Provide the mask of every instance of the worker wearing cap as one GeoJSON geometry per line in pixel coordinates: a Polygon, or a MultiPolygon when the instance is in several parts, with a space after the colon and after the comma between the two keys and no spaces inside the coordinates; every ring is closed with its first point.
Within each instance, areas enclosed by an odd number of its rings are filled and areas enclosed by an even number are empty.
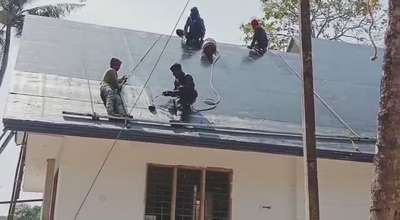
{"type": "Polygon", "coordinates": [[[195,47],[200,49],[202,45],[206,30],[205,27],[204,22],[200,15],[199,11],[197,7],[193,7],[184,27],[184,32],[187,42],[186,40],[186,45],[195,47]]]}
{"type": "Polygon", "coordinates": [[[191,113],[191,107],[195,102],[198,95],[196,89],[195,91],[195,86],[194,81],[192,76],[183,72],[181,65],[176,63],[169,67],[175,78],[174,86],[174,90],[170,91],[164,91],[162,96],[169,96],[177,98],[177,109],[180,113],[181,119],[185,120],[187,116],[191,113]]]}
{"type": "Polygon", "coordinates": [[[126,75],[119,79],[118,76],[118,72],[121,66],[122,62],[116,58],[112,58],[110,62],[110,68],[105,72],[100,88],[100,95],[105,106],[108,114],[114,116],[118,116],[122,117],[127,116],[127,112],[125,110],[124,105],[120,93],[123,84],[127,81],[126,75]]]}
{"type": "Polygon", "coordinates": [[[248,48],[251,49],[250,54],[252,55],[256,55],[261,56],[267,51],[268,43],[268,39],[266,33],[264,29],[259,23],[257,19],[253,19],[251,22],[252,30],[253,28],[254,33],[251,44],[248,48]]]}
{"type": "Polygon", "coordinates": [[[212,38],[209,38],[205,39],[202,49],[202,54],[201,59],[204,60],[208,61],[211,64],[215,62],[214,57],[217,56],[217,45],[216,41],[212,38]]]}

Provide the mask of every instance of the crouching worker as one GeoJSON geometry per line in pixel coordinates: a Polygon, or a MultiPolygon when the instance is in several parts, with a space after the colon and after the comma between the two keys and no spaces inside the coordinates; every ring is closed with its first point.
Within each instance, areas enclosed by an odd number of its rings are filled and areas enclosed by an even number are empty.
{"type": "Polygon", "coordinates": [[[175,78],[174,87],[174,91],[164,91],[162,96],[167,96],[176,97],[176,110],[178,111],[178,115],[180,116],[182,121],[185,121],[188,117],[192,110],[191,106],[194,104],[198,95],[195,89],[195,85],[192,76],[184,73],[180,64],[176,63],[170,67],[171,72],[172,72],[175,78]]]}
{"type": "Polygon", "coordinates": [[[110,116],[123,117],[128,116],[122,98],[120,94],[123,84],[127,81],[127,77],[123,76],[122,78],[118,79],[118,72],[121,66],[122,62],[116,58],[112,58],[110,62],[110,69],[107,70],[104,75],[103,80],[101,83],[100,92],[101,98],[106,108],[107,112],[110,116]]]}
{"type": "Polygon", "coordinates": [[[186,46],[192,47],[196,49],[201,49],[201,48],[205,34],[206,31],[203,19],[200,16],[200,14],[197,8],[198,7],[192,7],[190,15],[187,20],[183,30],[181,29],[176,30],[177,35],[182,38],[186,37],[186,46]]]}
{"type": "Polygon", "coordinates": [[[207,38],[204,42],[202,50],[202,54],[201,59],[204,60],[208,61],[211,64],[213,64],[215,60],[215,57],[217,57],[217,44],[215,40],[211,38],[207,38]]]}
{"type": "Polygon", "coordinates": [[[255,56],[262,56],[267,51],[268,45],[268,39],[266,33],[264,29],[259,23],[257,19],[253,19],[251,22],[252,30],[253,28],[254,33],[251,44],[251,45],[247,47],[252,50],[249,53],[250,55],[255,56]]]}

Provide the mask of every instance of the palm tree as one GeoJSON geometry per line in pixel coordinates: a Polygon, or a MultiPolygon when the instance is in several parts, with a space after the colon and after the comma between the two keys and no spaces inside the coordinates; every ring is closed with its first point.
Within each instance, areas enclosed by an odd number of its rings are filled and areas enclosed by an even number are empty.
{"type": "Polygon", "coordinates": [[[81,3],[62,3],[51,5],[45,5],[34,7],[29,8],[27,3],[31,3],[34,0],[0,0],[0,24],[2,24],[0,31],[0,44],[2,48],[0,56],[1,56],[0,79],[0,86],[1,86],[6,70],[8,62],[9,53],[11,40],[11,32],[13,28],[16,28],[18,37],[21,34],[23,26],[25,14],[35,15],[58,18],[65,16],[75,9],[79,8],[85,5],[82,0],[81,3]]]}
{"type": "Polygon", "coordinates": [[[385,51],[383,68],[384,72],[381,85],[381,91],[380,110],[378,118],[377,154],[375,160],[375,175],[372,187],[372,192],[370,214],[370,220],[396,220],[400,219],[400,123],[400,54],[400,0],[389,0],[389,22],[386,34],[385,41],[386,46],[385,51]]]}

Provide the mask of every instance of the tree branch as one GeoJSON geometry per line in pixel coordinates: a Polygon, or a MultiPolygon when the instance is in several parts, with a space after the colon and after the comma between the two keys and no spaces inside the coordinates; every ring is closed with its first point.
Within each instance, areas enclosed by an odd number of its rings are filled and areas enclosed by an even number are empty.
{"type": "Polygon", "coordinates": [[[32,8],[23,10],[19,13],[22,14],[26,13],[30,14],[49,17],[54,17],[58,18],[65,15],[66,14],[77,8],[79,8],[85,6],[85,4],[71,3],[61,3],[63,4],[49,5],[45,5],[32,8]]]}
{"type": "MultiPolygon", "coordinates": [[[[366,20],[367,18],[364,16],[359,22],[358,24],[351,26],[346,28],[346,27],[350,21],[351,20],[347,20],[345,25],[343,25],[341,31],[337,34],[335,34],[335,36],[329,39],[332,40],[336,40],[340,38],[341,37],[345,36],[347,32],[352,31],[356,29],[362,28],[363,24],[366,20]]],[[[356,38],[358,37],[356,36],[355,36],[356,38]]]]}

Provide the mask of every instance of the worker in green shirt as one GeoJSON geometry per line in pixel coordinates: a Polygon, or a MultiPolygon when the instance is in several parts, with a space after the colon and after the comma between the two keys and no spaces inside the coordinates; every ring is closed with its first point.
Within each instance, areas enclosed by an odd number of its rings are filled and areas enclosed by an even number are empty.
{"type": "Polygon", "coordinates": [[[123,101],[120,94],[123,85],[127,80],[126,75],[119,79],[118,76],[118,72],[121,66],[122,62],[116,58],[112,58],[110,62],[110,67],[105,73],[103,79],[101,83],[100,91],[100,95],[105,106],[108,114],[112,116],[123,117],[129,116],[128,115],[125,109],[123,101]]]}

